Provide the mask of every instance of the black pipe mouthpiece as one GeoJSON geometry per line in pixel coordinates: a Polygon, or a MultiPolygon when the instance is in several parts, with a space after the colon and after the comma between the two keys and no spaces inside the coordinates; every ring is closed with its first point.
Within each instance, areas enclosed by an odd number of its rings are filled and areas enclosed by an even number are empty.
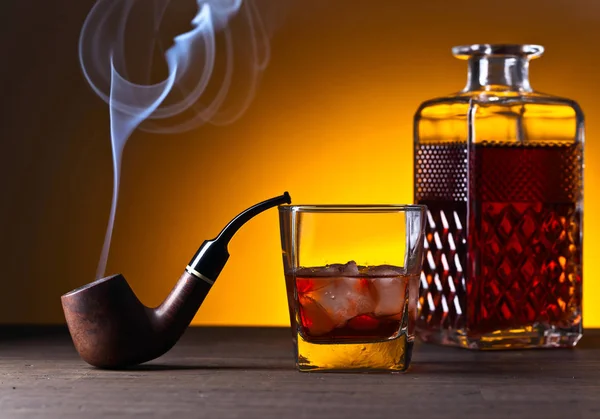
{"type": "Polygon", "coordinates": [[[284,204],[291,204],[291,199],[289,194],[286,192],[282,195],[259,203],[247,209],[238,215],[231,221],[227,225],[219,234],[215,239],[204,241],[185,270],[191,274],[211,284],[215,281],[226,263],[228,259],[229,255],[227,247],[229,242],[236,232],[248,221],[260,213],[270,208],[284,204]]]}

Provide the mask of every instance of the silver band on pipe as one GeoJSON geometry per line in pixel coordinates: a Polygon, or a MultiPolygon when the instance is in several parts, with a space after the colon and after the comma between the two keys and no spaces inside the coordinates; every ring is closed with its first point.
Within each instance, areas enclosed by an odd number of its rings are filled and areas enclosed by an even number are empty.
{"type": "Polygon", "coordinates": [[[208,284],[212,285],[214,284],[214,280],[212,280],[194,269],[188,265],[187,267],[186,265],[186,271],[192,275],[208,283],[208,284]]]}

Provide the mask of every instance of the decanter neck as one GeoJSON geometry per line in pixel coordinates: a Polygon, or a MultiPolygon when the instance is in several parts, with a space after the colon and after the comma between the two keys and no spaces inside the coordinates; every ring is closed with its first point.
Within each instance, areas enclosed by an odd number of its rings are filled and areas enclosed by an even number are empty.
{"type": "Polygon", "coordinates": [[[468,59],[468,80],[464,92],[475,91],[498,91],[531,92],[532,90],[529,81],[529,61],[528,57],[520,56],[484,55],[482,56],[473,56],[468,59]]]}

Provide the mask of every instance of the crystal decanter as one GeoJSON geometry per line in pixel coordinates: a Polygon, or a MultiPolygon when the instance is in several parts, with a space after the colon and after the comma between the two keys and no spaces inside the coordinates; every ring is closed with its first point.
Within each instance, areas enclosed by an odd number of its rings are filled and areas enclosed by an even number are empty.
{"type": "Polygon", "coordinates": [[[584,116],[578,104],[571,100],[537,92],[530,87],[528,71],[530,60],[542,55],[543,47],[535,45],[472,45],[453,48],[454,57],[468,61],[468,79],[466,87],[458,93],[424,102],[416,112],[414,124],[414,202],[428,206],[425,256],[421,281],[417,334],[423,341],[474,349],[496,349],[575,346],[582,336],[582,232],[584,116]]]}

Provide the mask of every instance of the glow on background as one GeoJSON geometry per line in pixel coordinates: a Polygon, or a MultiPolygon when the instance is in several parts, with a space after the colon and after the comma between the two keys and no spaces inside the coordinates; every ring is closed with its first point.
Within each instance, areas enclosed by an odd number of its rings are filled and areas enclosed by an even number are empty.
{"type": "Polygon", "coordinates": [[[367,213],[355,212],[342,213],[312,212],[300,212],[296,214],[298,227],[296,234],[299,246],[297,250],[299,266],[306,267],[324,266],[329,264],[355,262],[360,266],[392,265],[404,268],[406,254],[407,232],[406,212],[396,212],[371,212],[367,213]]]}
{"type": "MultiPolygon", "coordinates": [[[[201,241],[211,238],[238,212],[261,200],[289,191],[294,203],[406,203],[412,201],[412,116],[421,101],[461,89],[466,81],[466,63],[452,58],[450,48],[455,45],[482,42],[540,43],[546,47],[545,55],[531,64],[531,82],[534,89],[578,100],[586,115],[586,157],[584,289],[584,326],[600,327],[600,306],[594,303],[600,297],[599,266],[593,263],[600,246],[594,238],[600,234],[600,194],[593,186],[599,181],[600,131],[599,77],[600,60],[594,35],[600,21],[600,8],[592,1],[504,1],[501,5],[471,0],[411,2],[381,0],[368,7],[358,1],[299,0],[292,5],[287,20],[273,38],[271,60],[252,105],[240,120],[228,127],[207,127],[168,138],[136,132],[124,150],[121,194],[107,272],[122,272],[142,302],[150,306],[162,302],[201,241]]],[[[59,295],[93,279],[110,205],[111,184],[107,110],[85,86],[73,69],[68,83],[79,83],[68,115],[42,126],[55,129],[71,141],[52,162],[38,159],[28,165],[26,188],[12,187],[14,198],[3,207],[4,251],[4,295],[0,310],[0,322],[62,323],[59,295]],[[31,191],[44,178],[44,194],[33,194],[43,210],[31,210],[31,191]]],[[[193,324],[232,325],[288,325],[277,213],[271,209],[242,228],[230,244],[230,259],[193,324]]],[[[80,19],[61,39],[74,42],[88,7],[77,6],[80,19]]],[[[46,132],[24,127],[43,152],[53,150],[44,141],[46,132]]],[[[46,79],[63,74],[50,65],[46,79]]]]}

